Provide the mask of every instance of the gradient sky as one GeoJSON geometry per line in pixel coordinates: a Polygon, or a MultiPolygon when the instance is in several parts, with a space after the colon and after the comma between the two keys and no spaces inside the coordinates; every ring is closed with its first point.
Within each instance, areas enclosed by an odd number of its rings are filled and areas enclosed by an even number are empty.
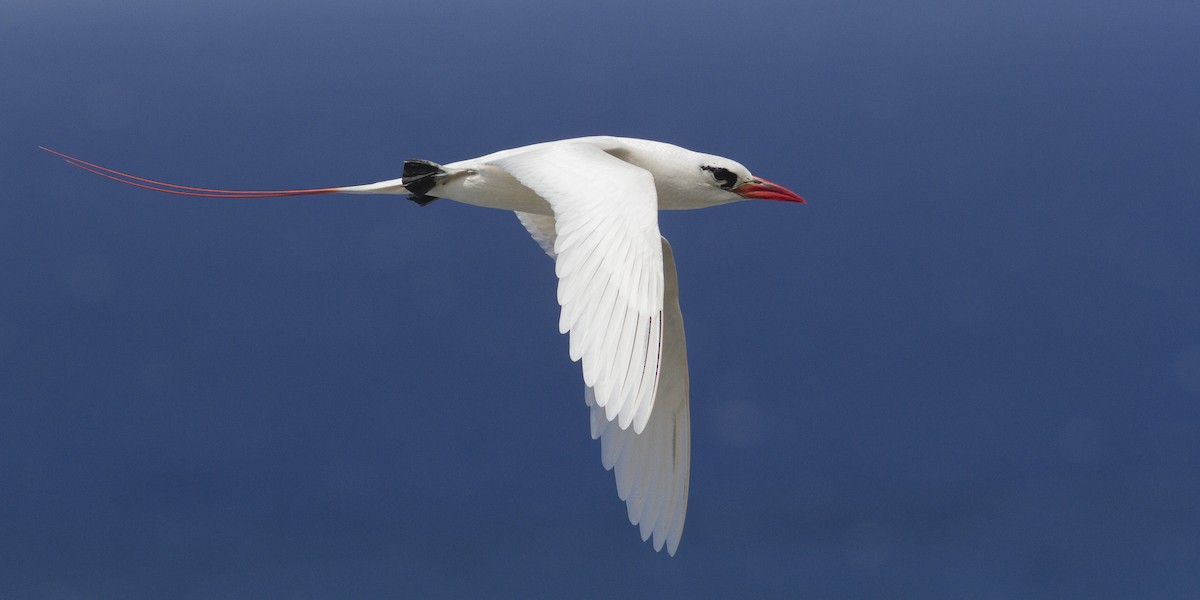
{"type": "Polygon", "coordinates": [[[563,2],[7,1],[0,3],[0,379],[0,598],[313,598],[661,596],[843,598],[1193,598],[1200,594],[1200,22],[1200,3],[1180,2],[614,2],[585,7],[563,2]],[[692,375],[693,472],[687,525],[678,555],[671,559],[639,541],[588,431],[580,374],[558,332],[552,265],[510,214],[439,201],[423,209],[398,197],[327,197],[255,200],[180,199],[126,187],[83,173],[36,149],[40,144],[144,176],[198,186],[258,189],[345,185],[397,177],[404,158],[452,161],[528,143],[591,134],[642,136],[730,157],[807,197],[809,205],[756,202],[661,216],[678,261],[692,375]]]}

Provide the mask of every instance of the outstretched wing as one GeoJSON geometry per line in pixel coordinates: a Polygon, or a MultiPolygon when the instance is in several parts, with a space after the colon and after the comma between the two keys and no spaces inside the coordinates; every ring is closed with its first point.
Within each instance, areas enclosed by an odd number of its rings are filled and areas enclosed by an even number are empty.
{"type": "Polygon", "coordinates": [[[615,471],[618,494],[626,503],[631,524],[639,525],[643,541],[653,535],[654,548],[660,551],[665,543],[669,554],[674,555],[680,542],[687,508],[690,467],[689,381],[683,321],[678,299],[677,276],[672,252],[666,238],[661,238],[665,275],[664,322],[662,366],[654,409],[644,430],[639,433],[617,427],[605,418],[603,409],[596,405],[591,388],[585,390],[585,399],[591,407],[591,435],[601,440],[602,461],[605,468],[615,471]]]}
{"type": "Polygon", "coordinates": [[[582,359],[585,384],[594,389],[595,404],[603,409],[607,420],[616,420],[620,428],[642,432],[651,415],[659,376],[663,325],[663,257],[657,223],[657,198],[652,175],[647,171],[616,158],[588,143],[568,143],[534,147],[528,151],[495,159],[494,163],[547,201],[554,214],[554,252],[559,283],[560,332],[570,333],[570,357],[577,362],[582,359]]]}
{"type": "MultiPolygon", "coordinates": [[[[664,326],[659,383],[653,408],[646,426],[641,433],[621,428],[608,419],[604,408],[597,404],[593,387],[585,388],[585,400],[590,409],[591,437],[601,440],[602,463],[607,470],[615,470],[618,494],[626,502],[630,522],[639,526],[643,541],[653,536],[654,549],[661,550],[665,544],[669,554],[674,555],[680,541],[686,514],[690,469],[689,381],[684,330],[678,295],[677,275],[670,245],[665,238],[660,238],[664,262],[664,326]]],[[[555,217],[518,212],[517,217],[545,252],[555,259],[555,217]]]]}

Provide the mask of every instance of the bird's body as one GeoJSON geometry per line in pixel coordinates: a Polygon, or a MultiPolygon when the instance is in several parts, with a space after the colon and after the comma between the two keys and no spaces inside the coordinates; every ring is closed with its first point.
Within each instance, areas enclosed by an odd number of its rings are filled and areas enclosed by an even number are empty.
{"type": "MultiPolygon", "coordinates": [[[[501,165],[525,157],[559,153],[573,146],[596,149],[618,161],[641,169],[652,175],[659,210],[679,210],[703,208],[743,199],[722,195],[712,198],[697,185],[685,185],[690,179],[682,166],[703,161],[732,163],[728,159],[694,152],[674,145],[656,141],[608,136],[592,136],[536,144],[500,151],[476,158],[441,165],[447,175],[435,195],[476,206],[536,214],[553,215],[553,211],[546,200],[514,177],[501,165]]],[[[403,186],[402,178],[359,186],[349,186],[339,189],[345,193],[412,193],[403,186]]]]}
{"type": "Polygon", "coordinates": [[[442,165],[419,160],[405,162],[404,177],[363,185],[302,190],[238,191],[180,186],[133,176],[54,152],[76,166],[130,185],[181,195],[232,198],[256,198],[332,193],[406,194],[422,205],[440,197],[483,207],[514,211],[529,233],[556,262],[561,333],[570,333],[570,357],[582,363],[593,438],[600,439],[604,467],[615,470],[619,497],[626,501],[630,519],[655,546],[674,555],[681,537],[686,510],[690,464],[689,384],[685,340],[672,250],[658,230],[657,211],[702,208],[752,198],[804,202],[794,192],[752,176],[745,167],[733,161],[660,142],[630,138],[599,136],[535,144],[442,165]]]}

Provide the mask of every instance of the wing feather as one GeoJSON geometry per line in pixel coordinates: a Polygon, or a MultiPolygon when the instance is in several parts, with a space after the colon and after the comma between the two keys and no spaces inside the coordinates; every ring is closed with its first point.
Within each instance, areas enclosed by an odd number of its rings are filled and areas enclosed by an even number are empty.
{"type": "MultiPolygon", "coordinates": [[[[658,267],[644,248],[643,234],[634,229],[606,226],[603,207],[577,211],[552,201],[555,217],[518,212],[518,217],[539,245],[555,260],[560,280],[558,294],[564,310],[560,320],[582,358],[585,379],[596,383],[585,387],[591,437],[600,440],[602,466],[614,472],[618,496],[627,502],[627,513],[643,540],[650,540],[656,550],[677,551],[685,522],[690,472],[690,427],[688,371],[683,323],[678,298],[678,284],[673,254],[666,240],[658,236],[658,267]],[[657,292],[662,300],[647,313],[642,302],[657,292]],[[595,252],[601,252],[600,261],[592,261],[595,252]]],[[[540,194],[551,193],[524,179],[518,167],[508,171],[540,194]]]]}
{"type": "Polygon", "coordinates": [[[561,333],[570,333],[569,352],[572,360],[582,361],[585,383],[594,388],[596,405],[608,408],[606,416],[617,419],[621,428],[643,429],[655,399],[656,382],[660,366],[663,295],[663,259],[657,223],[657,197],[652,175],[648,171],[613,157],[600,148],[583,142],[538,146],[526,152],[499,157],[492,162],[547,201],[553,213],[555,237],[546,236],[545,221],[519,216],[527,227],[534,226],[539,244],[552,243],[559,283],[557,296],[562,308],[559,323],[561,333]],[[620,334],[610,330],[619,321],[620,334]]]}
{"type": "Polygon", "coordinates": [[[638,433],[606,418],[602,407],[597,404],[592,388],[585,389],[585,399],[591,411],[590,425],[592,436],[601,440],[601,460],[604,467],[614,471],[618,496],[627,502],[627,510],[631,523],[638,526],[643,540],[651,538],[656,551],[665,548],[672,556],[677,550],[685,522],[690,472],[690,435],[689,386],[685,339],[681,312],[679,308],[677,280],[671,248],[663,238],[665,293],[662,364],[655,403],[644,429],[638,433]]]}

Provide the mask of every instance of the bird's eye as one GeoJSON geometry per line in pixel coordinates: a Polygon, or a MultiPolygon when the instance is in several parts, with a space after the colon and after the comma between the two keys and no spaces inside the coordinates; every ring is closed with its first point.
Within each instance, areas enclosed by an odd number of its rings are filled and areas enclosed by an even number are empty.
{"type": "Polygon", "coordinates": [[[701,169],[710,172],[713,177],[719,184],[722,189],[730,190],[737,185],[737,175],[727,169],[721,167],[707,166],[702,166],[701,169]]]}

